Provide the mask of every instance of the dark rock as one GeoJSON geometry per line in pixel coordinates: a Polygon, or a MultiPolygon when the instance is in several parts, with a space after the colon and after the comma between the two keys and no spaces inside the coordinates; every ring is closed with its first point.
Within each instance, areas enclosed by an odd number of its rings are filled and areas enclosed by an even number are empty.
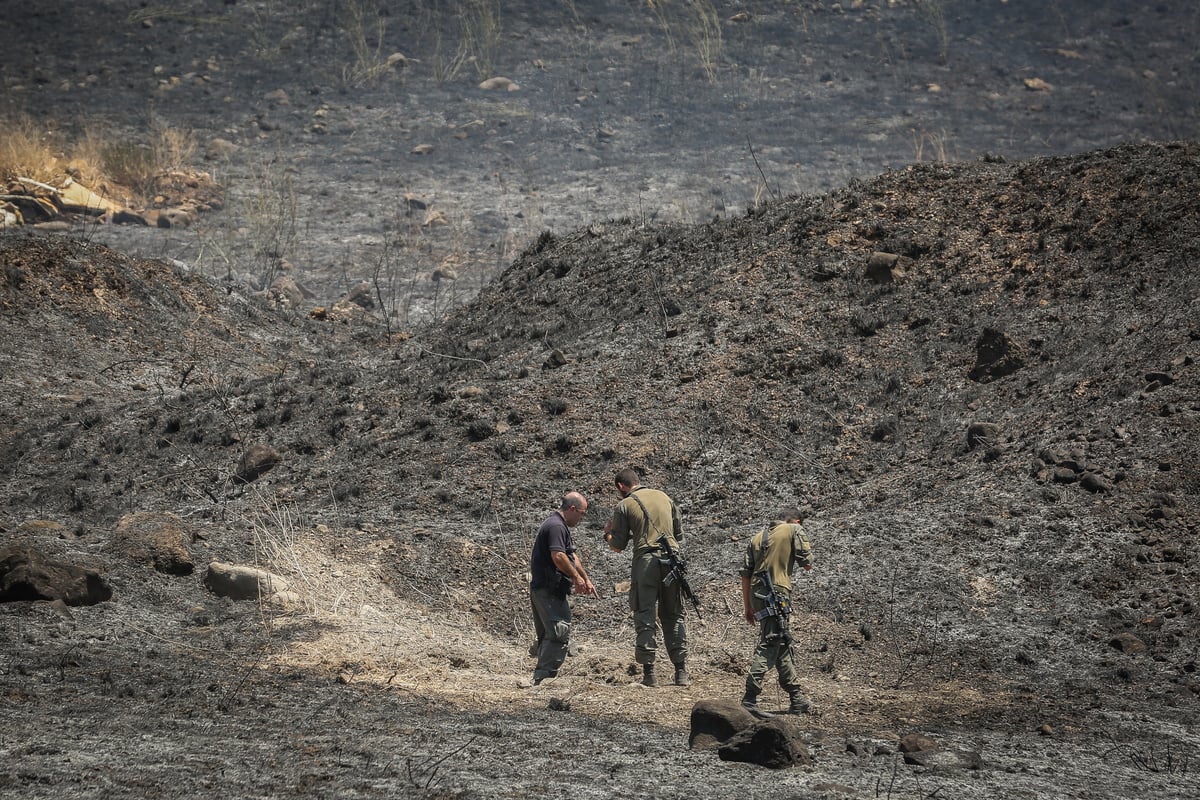
{"type": "Polygon", "coordinates": [[[1023,348],[1004,332],[991,328],[986,328],[976,343],[976,364],[968,376],[973,380],[983,382],[1012,374],[1024,366],[1026,355],[1023,348]]]}
{"type": "Polygon", "coordinates": [[[112,590],[102,573],[96,569],[52,560],[38,550],[30,549],[7,548],[0,552],[0,602],[43,600],[59,600],[70,606],[92,605],[112,599],[112,590]]]}
{"type": "Polygon", "coordinates": [[[194,562],[188,548],[195,538],[186,523],[175,514],[163,512],[144,512],[125,515],[118,523],[113,539],[114,550],[136,562],[150,565],[159,572],[172,575],[188,575],[194,571],[194,562]]]}
{"type": "Polygon", "coordinates": [[[967,432],[967,443],[968,449],[974,449],[980,446],[993,446],[997,443],[999,436],[999,426],[993,423],[983,423],[978,422],[969,424],[967,432]]]}
{"type": "Polygon", "coordinates": [[[869,256],[866,268],[866,275],[869,280],[881,284],[894,283],[904,279],[908,267],[912,264],[912,260],[906,257],[884,252],[874,252],[869,256]]]}
{"type": "Polygon", "coordinates": [[[375,294],[371,285],[367,281],[362,281],[350,290],[347,295],[346,300],[365,309],[373,309],[375,306],[375,294]]]}
{"type": "Polygon", "coordinates": [[[148,226],[149,222],[145,216],[136,212],[127,209],[116,212],[112,218],[112,223],[119,225],[129,225],[148,226]]]}
{"type": "Polygon", "coordinates": [[[1112,483],[1099,474],[1092,472],[1085,472],[1080,480],[1080,485],[1085,489],[1094,493],[1108,493],[1112,491],[1113,487],[1112,483]]]}
{"type": "Polygon", "coordinates": [[[775,718],[738,732],[717,750],[721,760],[756,764],[773,769],[777,769],[812,764],[812,758],[803,742],[785,719],[775,718]]]}
{"type": "Polygon", "coordinates": [[[568,363],[566,356],[559,350],[555,349],[550,354],[542,365],[543,369],[555,369],[564,366],[568,363]]]}
{"type": "Polygon", "coordinates": [[[267,444],[258,443],[249,446],[240,458],[235,478],[244,483],[252,482],[270,470],[280,462],[281,458],[278,452],[267,444]]]}
{"type": "Polygon", "coordinates": [[[1147,383],[1147,390],[1157,389],[1174,383],[1174,378],[1170,373],[1159,371],[1153,371],[1148,373],[1144,376],[1147,383]]]}
{"type": "Polygon", "coordinates": [[[1130,632],[1122,632],[1113,637],[1109,641],[1109,645],[1115,649],[1127,654],[1138,654],[1146,651],[1147,647],[1144,641],[1134,634],[1130,632]]]}
{"type": "Polygon", "coordinates": [[[727,700],[701,700],[694,705],[690,717],[689,746],[694,749],[716,749],[739,732],[753,726],[757,720],[738,702],[727,700]]]}
{"type": "Polygon", "coordinates": [[[900,752],[907,753],[936,750],[941,747],[936,740],[919,733],[910,733],[901,738],[899,745],[900,752]]]}
{"type": "Polygon", "coordinates": [[[1065,467],[1056,467],[1052,473],[1052,477],[1055,483],[1073,483],[1077,481],[1079,477],[1075,470],[1065,467]]]}

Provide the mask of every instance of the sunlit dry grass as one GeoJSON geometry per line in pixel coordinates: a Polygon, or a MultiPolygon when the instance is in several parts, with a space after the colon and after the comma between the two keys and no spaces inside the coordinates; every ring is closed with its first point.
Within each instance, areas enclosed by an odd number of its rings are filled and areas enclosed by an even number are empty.
{"type": "Polygon", "coordinates": [[[11,121],[0,120],[0,129],[4,129],[4,136],[0,138],[0,178],[6,182],[22,178],[29,179],[43,183],[49,183],[62,176],[64,168],[57,154],[56,134],[27,116],[21,116],[11,121]]]}
{"type": "Polygon", "coordinates": [[[155,179],[163,175],[191,171],[197,148],[195,133],[153,121],[144,141],[139,142],[85,125],[83,135],[75,141],[66,141],[52,123],[40,123],[25,115],[9,120],[0,119],[0,127],[6,134],[0,138],[0,180],[6,182],[23,180],[60,188],[68,177],[91,188],[119,194],[131,192],[140,195],[152,194],[155,179]]]}

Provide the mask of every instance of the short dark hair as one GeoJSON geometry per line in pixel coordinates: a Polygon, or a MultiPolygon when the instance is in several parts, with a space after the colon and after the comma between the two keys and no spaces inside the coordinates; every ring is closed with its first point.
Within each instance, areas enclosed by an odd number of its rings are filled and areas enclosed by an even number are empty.
{"type": "Polygon", "coordinates": [[[616,473],[614,482],[618,484],[623,484],[627,486],[632,486],[637,485],[640,481],[640,477],[637,471],[631,467],[627,467],[616,473]]]}
{"type": "Polygon", "coordinates": [[[784,521],[794,519],[802,521],[808,516],[798,507],[789,507],[779,512],[778,519],[784,521]]]}

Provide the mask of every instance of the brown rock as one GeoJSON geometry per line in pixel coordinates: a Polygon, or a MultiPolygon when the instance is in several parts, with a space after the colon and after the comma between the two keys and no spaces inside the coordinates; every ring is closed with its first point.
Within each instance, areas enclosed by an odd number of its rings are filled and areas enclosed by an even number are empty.
{"type": "Polygon", "coordinates": [[[267,444],[258,443],[249,446],[240,458],[235,478],[241,482],[248,483],[260,477],[279,463],[281,458],[278,452],[267,444]]]}
{"type": "Polygon", "coordinates": [[[37,549],[6,548],[0,551],[0,602],[44,600],[61,601],[68,605],[92,605],[112,599],[112,590],[100,571],[96,569],[52,560],[37,549]]]}
{"type": "Polygon", "coordinates": [[[194,563],[188,547],[196,539],[188,525],[177,515],[167,512],[142,512],[125,515],[121,518],[114,533],[112,544],[115,551],[136,562],[151,565],[156,571],[171,575],[188,575],[194,571],[194,563]]]}
{"type": "Polygon", "coordinates": [[[753,726],[757,720],[740,703],[728,700],[704,700],[696,703],[693,707],[690,718],[689,746],[694,749],[707,750],[716,749],[730,739],[737,733],[753,726]]]}

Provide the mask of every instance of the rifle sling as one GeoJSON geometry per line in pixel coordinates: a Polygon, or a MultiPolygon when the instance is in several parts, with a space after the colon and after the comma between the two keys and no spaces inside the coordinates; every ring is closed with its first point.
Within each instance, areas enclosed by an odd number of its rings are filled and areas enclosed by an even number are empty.
{"type": "MultiPolygon", "coordinates": [[[[775,601],[755,614],[755,618],[759,620],[769,616],[779,616],[786,630],[786,619],[790,614],[790,603],[782,602],[775,588],[774,582],[770,575],[769,569],[765,565],[771,527],[769,523],[764,529],[759,558],[757,566],[764,567],[754,573],[762,575],[764,586],[775,601]],[[777,605],[778,613],[774,610],[777,605]]],[[[791,540],[792,560],[795,556],[794,535],[791,540]]]]}
{"type": "Polygon", "coordinates": [[[636,495],[634,491],[630,491],[628,497],[632,498],[639,506],[646,520],[648,527],[658,534],[660,542],[665,542],[664,546],[668,553],[672,555],[671,550],[670,541],[668,535],[658,528],[643,502],[636,495]]]}

